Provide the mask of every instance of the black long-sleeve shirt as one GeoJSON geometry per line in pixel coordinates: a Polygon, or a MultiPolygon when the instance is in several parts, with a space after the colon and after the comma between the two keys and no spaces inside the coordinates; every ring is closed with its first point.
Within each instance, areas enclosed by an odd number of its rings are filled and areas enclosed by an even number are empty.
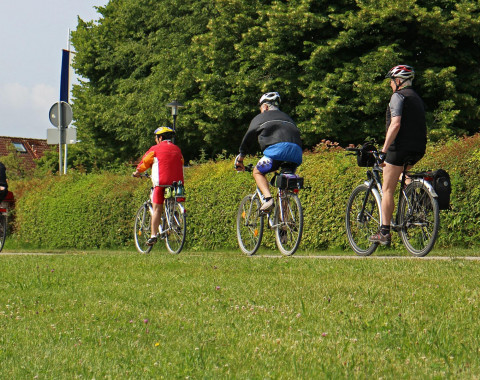
{"type": "Polygon", "coordinates": [[[254,146],[257,141],[262,152],[269,146],[275,144],[283,142],[290,142],[302,146],[299,129],[291,118],[285,113],[279,110],[270,110],[259,114],[252,120],[240,146],[239,152],[243,155],[254,152],[254,146]]]}

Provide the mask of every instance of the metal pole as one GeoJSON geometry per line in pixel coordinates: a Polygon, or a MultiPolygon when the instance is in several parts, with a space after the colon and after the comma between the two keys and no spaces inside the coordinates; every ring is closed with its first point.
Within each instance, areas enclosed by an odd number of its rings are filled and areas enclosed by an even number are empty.
{"type": "MultiPolygon", "coordinates": [[[[175,133],[176,129],[175,129],[176,127],[176,116],[178,116],[174,114],[173,117],[173,130],[175,133]]],[[[172,137],[172,143],[175,144],[175,137],[172,137]]]]}
{"type": "Polygon", "coordinates": [[[67,156],[68,152],[67,145],[68,147],[67,141],[66,141],[64,149],[64,174],[67,174],[67,156]]]}
{"type": "Polygon", "coordinates": [[[58,110],[59,120],[58,124],[59,132],[59,175],[62,175],[62,139],[63,131],[62,124],[63,126],[62,117],[62,110],[61,103],[59,100],[58,105],[58,110]]]}

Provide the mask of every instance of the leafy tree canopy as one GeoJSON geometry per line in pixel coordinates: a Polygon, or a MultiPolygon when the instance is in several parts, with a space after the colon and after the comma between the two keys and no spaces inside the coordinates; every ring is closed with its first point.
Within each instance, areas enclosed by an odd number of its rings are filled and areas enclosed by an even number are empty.
{"type": "Polygon", "coordinates": [[[414,84],[427,105],[429,138],[434,141],[457,135],[472,134],[477,131],[480,117],[480,69],[480,3],[475,0],[406,0],[399,2],[376,0],[111,0],[106,6],[97,8],[101,18],[95,22],[78,21],[78,29],[71,34],[76,53],[73,67],[84,79],[74,89],[74,114],[81,144],[77,146],[77,162],[87,167],[106,167],[134,160],[153,143],[152,132],[158,125],[171,125],[171,116],[165,105],[175,99],[186,105],[177,119],[177,140],[188,160],[204,155],[212,157],[222,152],[235,153],[249,122],[258,112],[257,101],[264,91],[279,91],[282,96],[282,108],[296,120],[302,132],[306,148],[325,138],[342,144],[359,143],[369,136],[383,141],[385,130],[385,110],[391,91],[383,76],[394,65],[404,63],[415,67],[417,74],[414,84]]]}

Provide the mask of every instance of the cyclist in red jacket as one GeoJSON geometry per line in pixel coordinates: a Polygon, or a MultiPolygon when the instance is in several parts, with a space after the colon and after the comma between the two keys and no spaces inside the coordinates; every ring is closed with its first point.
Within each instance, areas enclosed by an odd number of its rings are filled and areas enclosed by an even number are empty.
{"type": "Polygon", "coordinates": [[[157,235],[161,219],[164,200],[164,192],[165,186],[172,185],[173,182],[184,182],[183,169],[184,160],[180,148],[172,142],[175,132],[169,127],[161,126],[154,131],[156,144],[147,151],[132,176],[138,177],[143,172],[152,167],[152,172],[151,177],[154,188],[152,199],[153,211],[151,230],[151,236],[147,242],[148,246],[157,243],[157,235]]]}

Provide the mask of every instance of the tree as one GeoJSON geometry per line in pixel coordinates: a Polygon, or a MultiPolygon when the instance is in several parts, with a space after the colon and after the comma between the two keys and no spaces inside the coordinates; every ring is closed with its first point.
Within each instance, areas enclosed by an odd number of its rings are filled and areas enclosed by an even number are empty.
{"type": "Polygon", "coordinates": [[[79,157],[85,167],[106,167],[134,160],[153,143],[151,134],[157,126],[171,124],[171,117],[165,105],[175,99],[186,105],[178,119],[177,140],[188,161],[206,153],[210,158],[224,151],[235,153],[249,122],[258,111],[257,100],[264,91],[280,91],[283,100],[282,108],[293,116],[301,129],[306,147],[315,146],[323,137],[344,144],[361,142],[369,136],[382,141],[385,131],[385,111],[391,92],[383,77],[392,66],[402,63],[413,65],[417,72],[415,84],[427,104],[429,137],[435,141],[453,135],[471,134],[477,131],[480,118],[480,73],[477,66],[480,56],[480,4],[473,0],[408,0],[393,3],[385,0],[185,0],[113,0],[97,10],[102,16],[98,22],[85,22],[80,19],[72,40],[77,51],[73,68],[86,79],[74,88],[74,113],[79,136],[79,157]]]}

